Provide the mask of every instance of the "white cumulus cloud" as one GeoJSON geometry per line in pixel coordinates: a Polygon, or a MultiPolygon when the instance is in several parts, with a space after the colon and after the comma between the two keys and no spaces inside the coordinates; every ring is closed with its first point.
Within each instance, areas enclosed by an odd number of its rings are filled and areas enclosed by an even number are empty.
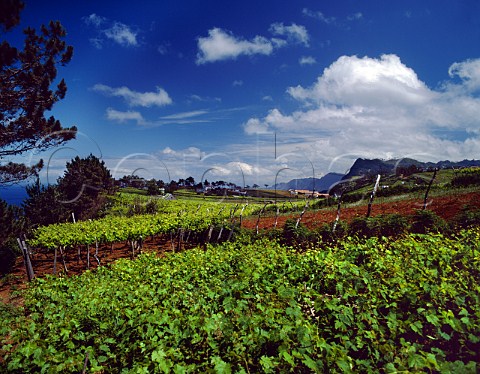
{"type": "Polygon", "coordinates": [[[104,30],[105,36],[110,39],[123,46],[138,46],[137,36],[137,32],[134,31],[127,25],[119,22],[115,22],[110,28],[104,30]]]}
{"type": "Polygon", "coordinates": [[[265,134],[269,132],[269,127],[268,123],[257,118],[250,118],[244,125],[244,129],[246,133],[250,135],[255,134],[265,134]]]}
{"type": "Polygon", "coordinates": [[[208,31],[208,37],[198,37],[198,47],[199,51],[197,55],[197,64],[201,64],[223,60],[234,59],[241,55],[253,55],[257,54],[268,55],[273,52],[273,45],[271,41],[264,37],[260,36],[256,36],[251,40],[246,40],[235,37],[233,34],[219,28],[214,28],[208,31]]]}
{"type": "Polygon", "coordinates": [[[119,111],[112,108],[108,108],[106,112],[107,116],[108,119],[114,121],[121,123],[124,123],[128,121],[135,121],[138,125],[142,125],[146,123],[145,119],[143,118],[142,114],[136,111],[119,111]]]}
{"type": "Polygon", "coordinates": [[[304,88],[300,86],[292,87],[287,90],[290,95],[299,100],[308,100],[316,102],[328,102],[345,105],[365,105],[376,104],[380,101],[386,103],[421,103],[431,95],[431,91],[426,86],[417,76],[413,70],[404,65],[396,55],[382,55],[379,60],[367,57],[361,58],[354,56],[342,56],[325,70],[312,87],[304,88]]]}
{"type": "Polygon", "coordinates": [[[307,31],[305,27],[301,25],[298,25],[294,23],[288,26],[281,23],[275,23],[271,25],[270,30],[274,35],[283,36],[287,37],[287,40],[297,43],[303,44],[307,47],[309,44],[309,36],[307,31]]]}
{"type": "Polygon", "coordinates": [[[183,149],[175,149],[167,147],[158,152],[157,156],[161,159],[169,170],[172,176],[178,175],[184,179],[187,169],[197,182],[209,180],[223,179],[228,176],[228,181],[234,182],[242,186],[248,184],[252,184],[252,177],[259,175],[264,175],[269,171],[245,160],[238,160],[232,155],[236,152],[229,149],[224,152],[219,152],[209,153],[196,147],[190,147],[183,149]]]}
{"type": "Polygon", "coordinates": [[[317,11],[313,11],[307,8],[302,9],[302,13],[306,16],[317,19],[327,24],[331,24],[336,22],[336,18],[334,17],[329,17],[325,16],[323,12],[317,11]]]}
{"type": "Polygon", "coordinates": [[[109,20],[109,19],[94,13],[82,18],[85,24],[94,28],[97,36],[90,38],[90,42],[98,49],[101,49],[106,39],[109,39],[122,46],[127,47],[134,47],[139,45],[138,36],[138,31],[133,29],[132,27],[121,22],[109,20]]]}
{"type": "Polygon", "coordinates": [[[198,148],[196,147],[189,147],[185,149],[181,150],[175,150],[169,147],[167,147],[160,151],[160,155],[167,156],[171,159],[176,159],[181,161],[185,161],[185,159],[191,158],[197,160],[201,159],[205,154],[205,153],[198,148]]]}
{"type": "Polygon", "coordinates": [[[308,47],[309,41],[309,36],[305,27],[297,24],[285,25],[282,23],[275,23],[270,26],[270,31],[275,37],[269,38],[258,35],[249,40],[239,37],[228,31],[220,28],[213,28],[208,31],[208,36],[197,38],[197,44],[198,50],[196,64],[202,64],[225,60],[234,60],[243,55],[249,56],[256,55],[271,55],[275,49],[287,46],[289,44],[302,44],[308,47]]]}
{"type": "MultiPolygon", "coordinates": [[[[454,78],[456,77],[460,78],[461,82],[457,87],[462,88],[470,92],[474,92],[480,90],[480,59],[475,59],[462,62],[457,62],[452,64],[449,69],[449,73],[450,77],[454,78]]],[[[452,85],[449,86],[452,88],[452,85]]]]}
{"type": "Polygon", "coordinates": [[[163,106],[171,104],[172,100],[164,89],[157,87],[157,92],[140,92],[134,91],[124,86],[116,88],[113,88],[103,84],[96,84],[93,88],[94,91],[102,93],[108,96],[119,97],[123,98],[129,106],[139,106],[144,107],[159,106],[163,106]]]}
{"type": "Polygon", "coordinates": [[[298,109],[288,114],[274,107],[262,118],[250,118],[244,125],[244,131],[248,134],[266,134],[275,132],[302,149],[310,149],[311,158],[336,158],[343,154],[354,154],[364,157],[401,157],[412,154],[427,153],[433,158],[448,159],[478,158],[478,150],[474,148],[480,144],[480,99],[473,94],[480,88],[480,60],[470,60],[452,64],[449,71],[451,77],[460,79],[459,83],[447,82],[439,89],[431,89],[418,77],[415,71],[407,66],[395,55],[383,55],[378,58],[350,56],[343,56],[328,66],[310,87],[297,86],[287,88],[287,93],[298,102],[298,109]]]}
{"type": "Polygon", "coordinates": [[[84,22],[88,25],[92,25],[96,27],[98,27],[106,21],[106,18],[98,15],[94,13],[90,15],[83,18],[84,22]]]}
{"type": "Polygon", "coordinates": [[[302,56],[299,60],[299,64],[302,65],[312,65],[317,63],[315,62],[317,62],[315,58],[311,56],[302,56]]]}

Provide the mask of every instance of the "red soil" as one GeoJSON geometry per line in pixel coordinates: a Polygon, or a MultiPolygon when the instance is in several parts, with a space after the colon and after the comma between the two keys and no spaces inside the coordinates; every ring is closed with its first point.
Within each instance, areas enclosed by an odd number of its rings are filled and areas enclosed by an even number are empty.
{"type": "MultiPolygon", "coordinates": [[[[451,220],[461,211],[464,206],[476,207],[480,209],[480,191],[477,192],[437,197],[429,199],[427,208],[446,220],[451,220]]],[[[415,200],[402,200],[395,202],[381,202],[381,199],[376,199],[372,205],[371,216],[396,213],[407,216],[415,214],[415,210],[423,208],[423,201],[415,200]]],[[[336,207],[314,211],[307,211],[302,218],[301,222],[311,229],[320,226],[325,223],[331,223],[335,220],[337,213],[336,207]]],[[[341,207],[340,220],[348,222],[357,217],[365,217],[367,212],[367,205],[363,204],[359,206],[349,207],[341,207]]],[[[259,229],[270,229],[274,227],[275,217],[262,217],[259,224],[259,229]]],[[[298,218],[301,212],[287,216],[281,216],[278,218],[277,227],[282,227],[288,218],[298,218]]],[[[257,221],[254,217],[243,222],[243,227],[255,229],[257,221]]]]}

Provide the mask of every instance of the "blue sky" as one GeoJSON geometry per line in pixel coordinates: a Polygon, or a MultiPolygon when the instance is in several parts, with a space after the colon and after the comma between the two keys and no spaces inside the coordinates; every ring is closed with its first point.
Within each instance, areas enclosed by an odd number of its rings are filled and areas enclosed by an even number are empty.
{"type": "MultiPolygon", "coordinates": [[[[67,42],[74,46],[74,58],[58,75],[68,83],[67,97],[53,108],[53,113],[65,126],[76,125],[79,130],[78,139],[42,155],[47,164],[41,178],[51,183],[62,173],[66,161],[77,155],[95,154],[103,159],[116,178],[133,173],[144,177],[167,180],[193,176],[197,181],[222,179],[247,185],[268,184],[300,177],[319,176],[331,171],[345,172],[357,157],[401,158],[408,157],[431,161],[480,158],[480,3],[476,1],[346,1],[192,1],[86,1],[76,2],[26,0],[21,27],[29,25],[36,28],[52,19],[59,19],[68,31],[67,42]]],[[[10,40],[19,39],[17,31],[6,36],[10,40]]],[[[28,163],[40,155],[24,155],[28,163]]]]}

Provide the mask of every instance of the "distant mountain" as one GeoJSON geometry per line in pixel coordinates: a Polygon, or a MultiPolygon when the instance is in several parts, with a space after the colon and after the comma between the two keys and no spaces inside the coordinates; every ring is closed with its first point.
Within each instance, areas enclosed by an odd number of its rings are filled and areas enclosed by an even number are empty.
{"type": "MultiPolygon", "coordinates": [[[[294,179],[286,183],[277,183],[276,188],[278,190],[287,190],[291,189],[304,190],[313,190],[321,192],[325,192],[329,190],[331,186],[340,181],[344,175],[337,173],[329,173],[321,178],[312,178],[294,179]]],[[[275,187],[273,185],[272,189],[274,189],[275,187]]]]}
{"type": "Polygon", "coordinates": [[[366,175],[379,174],[390,174],[393,170],[395,166],[395,163],[392,163],[378,159],[368,159],[358,158],[351,167],[349,171],[342,179],[349,179],[353,177],[366,175]]]}
{"type": "Polygon", "coordinates": [[[365,159],[359,158],[354,163],[347,174],[342,178],[345,180],[353,177],[360,176],[378,174],[393,174],[396,168],[404,168],[415,167],[419,170],[426,170],[436,168],[440,169],[457,168],[475,166],[480,166],[480,160],[465,160],[457,162],[453,162],[448,160],[440,161],[436,163],[430,162],[421,162],[410,158],[400,159],[383,160],[377,159],[365,159]]]}

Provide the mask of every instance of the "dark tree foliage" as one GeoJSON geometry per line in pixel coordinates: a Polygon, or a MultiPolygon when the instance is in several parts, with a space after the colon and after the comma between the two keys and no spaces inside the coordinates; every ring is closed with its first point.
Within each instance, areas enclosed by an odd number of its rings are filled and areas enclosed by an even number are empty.
{"type": "Polygon", "coordinates": [[[21,231],[22,225],[21,219],[19,219],[20,213],[18,207],[8,205],[4,200],[0,200],[0,225],[1,229],[0,238],[0,246],[4,243],[10,238],[16,235],[21,231]]]}
{"type": "Polygon", "coordinates": [[[423,170],[422,168],[416,165],[412,164],[413,165],[405,166],[399,166],[395,171],[397,176],[402,175],[405,177],[409,176],[416,173],[422,172],[423,170]]]}
{"type": "Polygon", "coordinates": [[[133,175],[126,175],[122,177],[119,181],[121,186],[124,187],[129,187],[136,188],[140,189],[145,187],[146,183],[145,179],[139,176],[135,175],[131,174],[133,175]]]}
{"type": "MultiPolygon", "coordinates": [[[[39,33],[29,27],[24,30],[25,38],[23,50],[19,50],[4,40],[0,45],[0,184],[5,184],[17,182],[36,174],[43,165],[42,161],[35,165],[31,166],[12,161],[12,157],[24,154],[31,151],[42,151],[62,144],[76,136],[76,127],[63,128],[61,123],[54,117],[45,118],[45,111],[51,110],[54,103],[64,98],[67,90],[66,82],[62,79],[52,90],[51,86],[57,81],[57,65],[65,65],[72,59],[73,47],[66,44],[64,39],[67,33],[59,21],[51,21],[48,26],[42,25],[39,33]]],[[[19,0],[0,0],[0,33],[3,35],[20,23],[20,13],[24,6],[23,2],[19,0]]]]}
{"type": "Polygon", "coordinates": [[[13,265],[17,256],[15,238],[19,236],[23,227],[23,222],[20,216],[20,211],[18,207],[10,206],[4,201],[0,199],[0,275],[8,273],[13,265]]]}
{"type": "Polygon", "coordinates": [[[114,193],[114,180],[111,175],[110,171],[106,168],[104,161],[100,161],[96,156],[90,155],[86,158],[75,157],[71,162],[67,162],[65,175],[58,180],[58,188],[64,200],[60,201],[69,211],[75,213],[76,219],[87,219],[97,217],[107,202],[106,195],[114,193]]]}
{"type": "Polygon", "coordinates": [[[23,9],[24,5],[21,1],[17,0],[2,0],[0,3],[0,23],[1,31],[5,32],[8,31],[15,26],[20,22],[20,13],[23,9]]]}
{"type": "Polygon", "coordinates": [[[185,181],[186,182],[186,186],[191,187],[195,185],[195,181],[193,177],[192,176],[188,177],[185,181]]]}
{"type": "Polygon", "coordinates": [[[57,185],[51,185],[45,186],[41,185],[38,177],[37,180],[33,185],[27,187],[26,189],[28,196],[23,205],[25,217],[27,218],[29,226],[33,228],[44,225],[47,225],[64,221],[68,219],[68,211],[66,205],[60,202],[64,200],[57,185]]]}
{"type": "Polygon", "coordinates": [[[179,186],[177,182],[173,180],[166,186],[166,191],[170,193],[174,192],[174,191],[178,190],[179,186]]]}
{"type": "Polygon", "coordinates": [[[147,192],[148,195],[159,195],[160,193],[160,188],[159,188],[156,180],[154,179],[152,179],[146,182],[147,192]]]}
{"type": "Polygon", "coordinates": [[[114,191],[114,181],[104,163],[95,156],[91,155],[86,158],[79,158],[78,156],[66,164],[67,169],[63,177],[59,178],[57,185],[42,186],[38,178],[34,184],[27,187],[28,197],[23,206],[26,218],[31,228],[71,220],[71,213],[74,213],[76,220],[96,218],[101,212],[107,202],[106,195],[114,191]]]}

